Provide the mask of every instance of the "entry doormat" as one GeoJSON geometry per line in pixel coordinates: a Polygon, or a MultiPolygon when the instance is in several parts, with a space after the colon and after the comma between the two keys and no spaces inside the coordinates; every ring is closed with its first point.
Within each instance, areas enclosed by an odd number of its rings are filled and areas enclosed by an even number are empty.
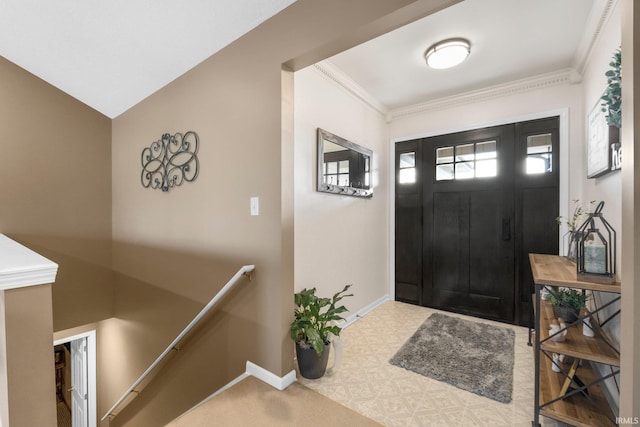
{"type": "Polygon", "coordinates": [[[391,359],[389,363],[425,376],[448,383],[461,389],[505,403],[510,403],[512,394],[513,384],[514,349],[515,333],[511,329],[462,319],[438,313],[433,313],[391,359]]]}

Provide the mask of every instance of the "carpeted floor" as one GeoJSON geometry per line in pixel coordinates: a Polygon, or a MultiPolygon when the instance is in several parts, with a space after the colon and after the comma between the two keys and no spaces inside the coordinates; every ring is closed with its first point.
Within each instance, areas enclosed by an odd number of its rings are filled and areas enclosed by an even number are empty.
{"type": "MultiPolygon", "coordinates": [[[[342,331],[341,338],[345,345],[341,365],[333,368],[333,355],[329,356],[329,368],[325,376],[316,380],[309,380],[299,377],[298,381],[310,388],[386,426],[393,427],[530,427],[533,416],[534,382],[533,349],[527,345],[527,332],[526,328],[450,313],[445,314],[455,317],[508,328],[515,332],[515,356],[512,401],[506,404],[454,387],[444,382],[423,376],[390,364],[389,360],[430,315],[439,311],[428,308],[394,301],[388,301],[342,331]]],[[[543,427],[568,427],[543,416],[541,422],[543,427]]]]}
{"type": "Polygon", "coordinates": [[[248,377],[228,390],[206,402],[194,410],[169,423],[166,427],[206,427],[210,426],[243,427],[253,426],[270,427],[319,426],[380,427],[380,424],[357,413],[298,383],[293,384],[282,392],[253,377],[248,377]]]}
{"type": "Polygon", "coordinates": [[[71,414],[69,409],[64,402],[57,402],[57,427],[72,427],[71,414]]]}
{"type": "MultiPolygon", "coordinates": [[[[352,422],[353,412],[342,413],[343,405],[386,426],[393,427],[434,427],[438,426],[457,427],[531,427],[533,412],[533,350],[527,344],[527,329],[460,315],[452,316],[509,328],[515,332],[515,354],[513,400],[508,404],[498,402],[392,365],[388,361],[429,316],[437,311],[423,307],[391,301],[380,306],[344,330],[341,336],[345,344],[342,362],[339,367],[333,367],[333,358],[331,354],[327,374],[318,380],[308,380],[298,376],[300,383],[339,403],[335,418],[328,422],[327,418],[319,419],[314,405],[308,405],[309,395],[313,400],[317,395],[303,391],[297,396],[296,387],[279,392],[264,384],[270,394],[255,393],[253,398],[244,398],[242,389],[232,389],[234,398],[212,409],[206,404],[170,423],[169,427],[199,427],[224,425],[241,426],[321,425],[326,426],[369,426],[372,421],[360,418],[352,422]],[[293,406],[297,414],[291,414],[286,425],[281,419],[285,417],[270,414],[269,403],[278,401],[278,413],[288,413],[287,407],[293,406]],[[291,392],[295,395],[282,402],[277,393],[287,394],[291,392]],[[232,409],[235,402],[240,409],[232,409]],[[240,411],[239,418],[234,417],[240,411]]],[[[542,416],[541,423],[543,427],[569,427],[542,416]]],[[[320,411],[332,414],[332,406],[318,405],[320,411]]]]}
{"type": "Polygon", "coordinates": [[[426,320],[391,359],[390,363],[425,376],[436,379],[477,394],[504,403],[510,403],[513,387],[514,347],[515,334],[513,330],[503,327],[467,320],[435,312],[426,320]]]}

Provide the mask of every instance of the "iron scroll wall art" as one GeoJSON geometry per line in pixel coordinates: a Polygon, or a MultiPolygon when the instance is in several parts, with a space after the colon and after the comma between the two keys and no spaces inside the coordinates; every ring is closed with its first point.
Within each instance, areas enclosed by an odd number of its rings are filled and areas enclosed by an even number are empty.
{"type": "Polygon", "coordinates": [[[141,157],[142,168],[141,181],[144,188],[160,189],[165,192],[174,187],[180,186],[184,182],[191,182],[195,180],[199,171],[199,161],[197,155],[199,147],[199,137],[194,131],[188,131],[183,136],[180,132],[173,135],[167,133],[163,134],[160,140],[153,142],[150,146],[143,149],[141,157]]]}

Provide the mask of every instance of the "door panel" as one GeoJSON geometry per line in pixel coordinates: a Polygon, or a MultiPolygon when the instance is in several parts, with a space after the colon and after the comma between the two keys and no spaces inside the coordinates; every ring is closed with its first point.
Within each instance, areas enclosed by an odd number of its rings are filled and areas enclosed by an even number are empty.
{"type": "Polygon", "coordinates": [[[433,225],[434,229],[433,250],[433,275],[430,296],[437,307],[508,321],[513,320],[513,268],[505,267],[513,264],[513,242],[511,237],[504,239],[503,232],[504,209],[510,204],[500,190],[473,192],[445,193],[434,193],[433,225]]]}
{"type": "Polygon", "coordinates": [[[71,341],[71,362],[72,394],[71,398],[72,404],[72,427],[88,427],[88,421],[87,381],[87,356],[86,337],[71,341]]]}
{"type": "Polygon", "coordinates": [[[425,223],[423,235],[424,268],[423,293],[424,305],[509,322],[513,320],[514,291],[513,240],[509,236],[513,213],[513,126],[500,126],[491,128],[434,137],[423,141],[424,190],[423,200],[432,202],[423,204],[425,223]],[[479,173],[480,165],[487,153],[484,149],[488,145],[494,146],[494,177],[479,173]],[[467,177],[470,169],[477,177],[458,179],[457,172],[460,168],[466,170],[461,176],[467,177]],[[444,166],[455,174],[441,174],[436,168],[444,166]],[[507,221],[507,239],[503,241],[503,220],[507,221]]]}
{"type": "Polygon", "coordinates": [[[419,197],[413,193],[408,195],[399,195],[396,200],[396,220],[399,225],[396,229],[396,299],[403,301],[418,303],[420,298],[422,278],[421,257],[421,208],[419,197]]]}
{"type": "Polygon", "coordinates": [[[558,184],[559,180],[558,117],[432,137],[396,144],[396,299],[427,306],[525,325],[529,322],[531,280],[528,265],[528,252],[557,253],[558,184]],[[406,152],[416,153],[416,181],[409,184],[399,182],[400,168],[399,156],[406,152]]]}
{"type": "Polygon", "coordinates": [[[433,198],[433,241],[438,250],[433,252],[433,292],[443,292],[449,295],[456,293],[466,293],[468,289],[468,270],[466,266],[469,255],[468,247],[469,223],[469,210],[468,195],[459,193],[434,193],[433,198]]]}
{"type": "Polygon", "coordinates": [[[409,142],[396,146],[396,182],[403,183],[397,186],[395,204],[396,208],[395,223],[395,292],[397,300],[417,304],[422,304],[422,277],[423,273],[422,252],[423,209],[422,190],[422,183],[420,177],[417,173],[421,162],[421,146],[416,142],[409,142]]]}

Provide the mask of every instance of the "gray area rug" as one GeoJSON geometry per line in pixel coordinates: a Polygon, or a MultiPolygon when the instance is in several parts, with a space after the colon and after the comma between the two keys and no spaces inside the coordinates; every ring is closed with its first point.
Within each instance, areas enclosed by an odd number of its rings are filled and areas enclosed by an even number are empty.
{"type": "Polygon", "coordinates": [[[505,403],[510,403],[512,394],[513,384],[514,349],[515,333],[510,329],[466,320],[438,313],[434,313],[429,317],[391,359],[390,363],[425,376],[448,383],[461,389],[505,403]]]}

